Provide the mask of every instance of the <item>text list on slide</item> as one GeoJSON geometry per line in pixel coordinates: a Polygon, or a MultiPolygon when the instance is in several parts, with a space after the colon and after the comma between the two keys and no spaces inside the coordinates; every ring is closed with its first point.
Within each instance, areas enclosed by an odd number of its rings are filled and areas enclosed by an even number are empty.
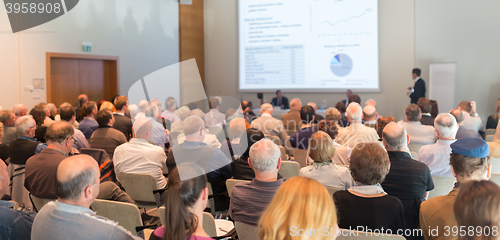
{"type": "Polygon", "coordinates": [[[378,0],[239,0],[239,86],[241,90],[282,89],[314,90],[331,89],[361,89],[374,90],[379,89],[378,48],[378,0]]]}

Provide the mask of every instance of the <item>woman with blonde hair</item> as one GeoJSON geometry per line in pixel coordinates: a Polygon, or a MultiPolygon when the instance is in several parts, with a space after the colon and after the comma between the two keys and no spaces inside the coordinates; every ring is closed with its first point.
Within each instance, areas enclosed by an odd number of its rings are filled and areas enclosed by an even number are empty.
{"type": "Polygon", "coordinates": [[[496,102],[496,114],[490,115],[487,120],[486,129],[495,129],[495,128],[498,124],[500,117],[500,100],[499,98],[496,102]]]}
{"type": "Polygon", "coordinates": [[[116,112],[116,108],[115,107],[112,103],[108,101],[104,101],[100,106],[99,110],[106,109],[112,112],[116,112]]]}
{"type": "Polygon", "coordinates": [[[352,183],[349,171],[346,167],[341,167],[335,164],[332,159],[335,155],[336,149],[333,141],[328,134],[322,131],[318,131],[311,136],[309,146],[309,157],[313,160],[312,164],[301,169],[298,176],[303,176],[315,179],[325,186],[339,188],[337,189],[345,190],[351,187],[352,183]]]}
{"type": "Polygon", "coordinates": [[[317,181],[310,178],[297,176],[291,178],[287,181],[279,188],[271,202],[263,214],[259,222],[259,240],[278,240],[301,239],[326,239],[333,240],[336,238],[337,220],[335,206],[330,195],[324,186],[317,181]]]}
{"type": "Polygon", "coordinates": [[[490,150],[490,157],[496,158],[500,158],[500,121],[497,125],[496,130],[494,137],[493,142],[488,142],[488,143],[490,150]]]}

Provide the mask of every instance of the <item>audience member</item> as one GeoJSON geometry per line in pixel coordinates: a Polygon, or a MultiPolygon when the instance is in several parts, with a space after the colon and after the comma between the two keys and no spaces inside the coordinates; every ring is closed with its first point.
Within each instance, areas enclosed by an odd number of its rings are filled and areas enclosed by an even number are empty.
{"type": "Polygon", "coordinates": [[[348,147],[353,148],[359,143],[376,142],[378,141],[378,137],[377,133],[374,128],[367,127],[363,125],[361,120],[362,116],[362,110],[360,105],[356,102],[351,102],[346,110],[346,114],[347,118],[351,124],[345,128],[341,128],[335,142],[348,147]]]}
{"type": "Polygon", "coordinates": [[[325,118],[321,115],[316,113],[317,111],[317,106],[315,102],[310,102],[306,105],[312,106],[315,112],[315,117],[313,121],[311,122],[314,124],[316,124],[320,122],[320,121],[324,119],[325,118]]]}
{"type": "Polygon", "coordinates": [[[208,113],[205,114],[205,119],[204,117],[207,129],[208,128],[216,126],[221,126],[226,123],[225,122],[225,116],[224,114],[220,112],[220,99],[215,97],[214,97],[210,99],[210,103],[211,109],[208,113]]]}
{"type": "Polygon", "coordinates": [[[496,131],[494,137],[493,142],[488,142],[488,144],[490,148],[491,153],[490,156],[496,158],[500,158],[500,121],[497,125],[496,131]]]}
{"type": "Polygon", "coordinates": [[[334,141],[338,134],[338,128],[336,122],[337,121],[327,120],[322,120],[318,125],[319,130],[324,132],[328,134],[332,140],[333,145],[335,148],[335,154],[332,160],[335,164],[342,165],[349,165],[349,157],[351,153],[351,149],[348,147],[341,145],[334,141]]]}
{"type": "MultiPolygon", "coordinates": [[[[73,108],[71,104],[67,102],[65,102],[60,105],[60,109],[64,108],[65,107],[69,107],[73,108]]],[[[56,114],[54,118],[55,122],[57,122],[61,121],[61,119],[60,114],[56,114]]],[[[78,129],[79,125],[79,123],[75,118],[75,120],[72,125],[73,125],[74,128],[78,129]]],[[[74,108],[75,112],[76,114],[76,111],[74,108]]]]}
{"type": "Polygon", "coordinates": [[[318,131],[311,136],[310,140],[308,156],[314,161],[311,165],[301,168],[300,171],[299,176],[303,176],[315,179],[316,180],[325,186],[337,188],[343,190],[350,189],[352,182],[348,168],[337,166],[332,160],[335,155],[335,147],[332,140],[328,134],[322,131],[318,131]]]}
{"type": "MultiPolygon", "coordinates": [[[[341,113],[337,108],[333,108],[331,107],[327,109],[326,110],[325,115],[325,119],[329,121],[333,121],[338,124],[338,120],[339,121],[341,117],[341,113]]],[[[345,109],[344,110],[345,112],[345,109]]]]}
{"type": "Polygon", "coordinates": [[[317,131],[317,127],[314,125],[312,125],[312,121],[314,121],[315,117],[315,112],[312,106],[306,105],[300,111],[300,117],[302,122],[299,130],[294,133],[290,135],[290,141],[291,147],[301,149],[308,149],[309,145],[309,140],[312,134],[317,131]]]}
{"type": "Polygon", "coordinates": [[[50,118],[51,114],[51,112],[47,103],[44,103],[43,102],[36,104],[35,107],[43,108],[43,109],[45,112],[46,118],[45,116],[44,122],[42,126],[49,127],[55,122],[55,121],[50,118]]]}
{"type": "Polygon", "coordinates": [[[420,120],[420,121],[423,125],[434,126],[434,117],[431,116],[432,105],[431,101],[428,98],[422,97],[418,100],[417,105],[418,105],[420,109],[422,114],[420,120]]]}
{"type": "Polygon", "coordinates": [[[450,193],[444,196],[435,197],[423,202],[420,209],[420,225],[423,233],[426,240],[447,239],[457,239],[457,236],[446,236],[446,226],[456,226],[455,216],[453,210],[453,205],[461,184],[473,180],[488,180],[491,174],[491,169],[490,160],[488,156],[490,152],[487,144],[482,139],[474,138],[465,139],[459,139],[451,145],[452,151],[450,161],[453,174],[457,180],[453,188],[450,193]],[[437,229],[430,235],[430,229],[437,229]]]}
{"type": "Polygon", "coordinates": [[[179,115],[180,121],[173,122],[171,125],[171,129],[170,132],[173,133],[182,133],[183,129],[183,121],[190,115],[191,111],[187,106],[181,106],[178,111],[179,115]]]}
{"type": "MultiPolygon", "coordinates": [[[[66,159],[62,161],[54,172],[54,187],[58,197],[57,201],[48,203],[40,210],[33,223],[32,234],[33,239],[110,239],[142,239],[133,235],[113,221],[97,215],[89,208],[93,201],[97,198],[100,191],[99,179],[100,175],[97,163],[93,158],[87,155],[78,155],[66,159]]],[[[67,129],[73,129],[68,126],[67,129]]]]}
{"type": "Polygon", "coordinates": [[[60,111],[60,118],[61,120],[69,123],[73,126],[74,131],[73,140],[74,138],[74,143],[73,147],[79,151],[83,148],[90,148],[90,146],[87,140],[82,132],[74,127],[73,123],[76,121],[76,114],[74,110],[71,106],[65,106],[67,107],[62,107],[60,111]]]}
{"type": "Polygon", "coordinates": [[[289,109],[290,107],[289,102],[287,97],[283,96],[281,90],[277,90],[276,93],[276,97],[273,98],[271,102],[271,104],[274,108],[274,106],[279,107],[282,109],[289,109]]]}
{"type": "MultiPolygon", "coordinates": [[[[205,130],[205,136],[203,140],[203,143],[207,144],[209,146],[214,147],[219,149],[221,148],[221,144],[216,135],[212,134],[210,134],[208,129],[204,128],[205,130]]],[[[195,109],[191,111],[190,116],[194,115],[199,117],[199,118],[203,120],[205,116],[205,114],[199,109],[195,109]]],[[[177,140],[178,144],[182,144],[185,140],[186,138],[184,133],[182,133],[177,136],[177,140]]],[[[215,129],[219,130],[223,130],[221,128],[215,129]]],[[[224,135],[223,140],[225,140],[225,135],[223,134],[224,135]]],[[[184,124],[183,127],[184,129],[184,124]]]]}
{"type": "Polygon", "coordinates": [[[108,109],[103,109],[96,114],[95,119],[98,122],[99,126],[94,132],[89,140],[89,143],[92,148],[96,148],[100,149],[105,150],[111,159],[113,159],[114,152],[117,146],[127,142],[125,135],[121,132],[113,128],[112,127],[115,121],[112,113],[108,109]]]}
{"type": "Polygon", "coordinates": [[[335,192],[333,196],[337,209],[339,223],[339,227],[343,229],[356,229],[360,226],[370,229],[382,229],[391,230],[394,234],[399,229],[405,229],[404,214],[403,206],[398,198],[388,195],[380,185],[389,171],[391,163],[388,157],[388,155],[380,145],[376,143],[359,143],[351,154],[350,167],[352,177],[355,183],[355,185],[349,189],[335,192]]]}
{"type": "Polygon", "coordinates": [[[36,124],[36,128],[34,138],[43,143],[44,143],[46,142],[45,137],[45,133],[46,135],[47,128],[44,124],[44,119],[46,118],[46,114],[43,108],[39,107],[34,107],[29,113],[33,118],[34,119],[36,124]]]}
{"type": "MultiPolygon", "coordinates": [[[[15,202],[9,201],[0,200],[0,239],[11,240],[15,240],[30,239],[32,225],[36,214],[33,212],[23,212],[15,202]]],[[[2,161],[0,161],[0,198],[1,198],[10,192],[9,183],[9,179],[6,164],[2,161]]]]}
{"type": "Polygon", "coordinates": [[[342,102],[338,102],[335,107],[341,114],[344,114],[346,111],[346,107],[344,103],[342,102]]]}
{"type": "Polygon", "coordinates": [[[500,100],[499,98],[496,102],[496,114],[490,115],[487,120],[486,129],[495,129],[498,124],[500,116],[500,100]]]}
{"type": "MultiPolygon", "coordinates": [[[[434,185],[429,168],[424,164],[412,159],[409,153],[407,144],[410,142],[411,135],[408,135],[404,127],[395,123],[390,123],[383,129],[383,143],[387,151],[391,163],[390,170],[382,184],[383,189],[391,196],[398,197],[403,206],[406,229],[419,229],[419,217],[418,219],[420,204],[428,197],[429,191],[434,190],[434,185]]],[[[406,237],[416,239],[417,236],[410,236],[406,237]]]]}
{"type": "Polygon", "coordinates": [[[4,136],[4,132],[3,123],[0,122],[0,159],[1,159],[5,162],[10,156],[9,151],[9,147],[7,144],[3,144],[2,141],[4,136]]]}
{"type": "Polygon", "coordinates": [[[241,113],[242,111],[244,118],[248,121],[246,122],[250,123],[256,118],[258,117],[256,115],[251,108],[251,104],[247,101],[242,101],[241,104],[241,113]]]}
{"type": "Polygon", "coordinates": [[[50,119],[55,121],[55,117],[57,114],[57,108],[54,103],[47,103],[47,107],[49,110],[50,115],[48,116],[50,119]]]}
{"type": "Polygon", "coordinates": [[[161,116],[167,120],[169,120],[172,124],[177,121],[180,121],[180,118],[176,115],[173,113],[177,107],[177,103],[175,99],[173,98],[167,98],[165,102],[165,111],[161,113],[161,116]]]}
{"type": "Polygon", "coordinates": [[[128,141],[133,137],[132,126],[132,119],[124,115],[129,111],[129,104],[128,97],[126,96],[119,96],[115,99],[114,103],[116,110],[117,111],[113,113],[114,119],[115,117],[115,122],[112,127],[123,133],[128,141]]]}
{"type": "Polygon", "coordinates": [[[197,116],[190,116],[184,120],[183,130],[186,140],[181,144],[174,145],[168,154],[167,161],[167,166],[170,173],[173,170],[177,164],[188,162],[197,164],[207,172],[208,181],[211,183],[214,194],[215,207],[217,211],[227,209],[229,205],[228,197],[223,194],[227,191],[225,183],[226,179],[232,178],[232,173],[230,161],[224,154],[223,152],[215,147],[209,146],[203,142],[206,133],[203,120],[197,116]]]}
{"type": "Polygon", "coordinates": [[[352,90],[348,89],[347,91],[346,89],[346,99],[345,99],[341,101],[344,105],[345,108],[348,107],[349,102],[350,104],[349,99],[350,98],[352,94],[353,96],[352,90]]]}
{"type": "Polygon", "coordinates": [[[259,239],[264,240],[287,239],[295,239],[291,236],[302,234],[304,239],[330,239],[334,240],[336,238],[337,222],[337,216],[334,203],[331,196],[323,185],[313,179],[297,176],[288,180],[279,188],[270,204],[263,213],[258,225],[259,233],[259,239]],[[305,232],[306,228],[312,230],[317,229],[328,229],[321,236],[311,237],[306,237],[305,232]]]}
{"type": "Polygon", "coordinates": [[[382,116],[377,121],[376,126],[375,128],[379,137],[379,141],[382,141],[383,134],[383,130],[387,124],[388,124],[392,122],[396,123],[396,121],[394,117],[390,116],[386,117],[382,116]]]}
{"type": "Polygon", "coordinates": [[[288,135],[284,126],[283,122],[273,117],[272,118],[273,109],[272,105],[267,103],[263,103],[261,107],[261,116],[252,121],[251,128],[257,129],[261,131],[267,137],[276,137],[280,139],[282,144],[283,145],[287,139],[288,135]]]}
{"type": "Polygon", "coordinates": [[[166,186],[167,182],[163,174],[167,172],[166,163],[166,156],[164,150],[160,147],[147,143],[151,136],[153,129],[153,124],[146,118],[140,118],[135,121],[133,126],[135,133],[135,137],[130,140],[130,142],[118,146],[115,150],[113,162],[115,171],[125,173],[145,173],[150,174],[155,178],[157,187],[159,190],[166,186]]]}
{"type": "Polygon", "coordinates": [[[24,104],[18,104],[13,107],[13,111],[17,118],[21,117],[27,115],[27,109],[24,104]]]}
{"type": "Polygon", "coordinates": [[[84,108],[85,104],[89,101],[87,95],[83,94],[80,94],[78,97],[77,106],[75,110],[76,112],[77,118],[77,122],[81,122],[85,116],[85,112],[84,108]]]}
{"type": "MultiPolygon", "coordinates": [[[[229,123],[229,133],[231,137],[230,142],[231,148],[233,152],[233,154],[231,155],[241,156],[242,153],[240,149],[240,144],[244,144],[244,142],[242,143],[240,138],[245,137],[244,134],[246,130],[245,122],[245,118],[236,118],[229,123]]],[[[224,151],[224,143],[220,149],[224,151]]],[[[226,144],[225,144],[226,147],[228,145],[226,144]]],[[[229,153],[229,148],[228,151],[229,153]]]]}
{"type": "Polygon", "coordinates": [[[456,120],[459,127],[457,132],[456,135],[456,139],[469,138],[481,138],[481,136],[477,132],[473,130],[467,129],[463,126],[459,125],[463,122],[463,113],[461,110],[457,109],[452,109],[450,112],[450,114],[454,116],[456,120]]]}
{"type": "Polygon", "coordinates": [[[162,111],[163,111],[162,107],[162,103],[157,98],[153,98],[151,101],[151,105],[156,106],[158,110],[157,111],[156,117],[156,121],[162,125],[164,129],[168,130],[169,132],[171,129],[171,125],[172,123],[168,120],[161,116],[162,111]]]}
{"type": "Polygon", "coordinates": [[[150,106],[150,103],[146,100],[141,100],[138,105],[138,110],[139,110],[134,118],[134,120],[138,120],[137,119],[146,117],[145,114],[146,109],[150,106]]]}
{"type": "Polygon", "coordinates": [[[278,146],[268,139],[262,139],[255,143],[250,149],[250,155],[248,163],[255,173],[255,177],[251,182],[243,183],[239,183],[234,186],[230,198],[230,205],[228,213],[232,220],[252,225],[257,227],[259,219],[263,212],[272,200],[274,195],[283,182],[282,178],[278,180],[277,176],[281,165],[281,154],[278,146]]]}
{"type": "Polygon", "coordinates": [[[3,143],[8,145],[11,141],[12,141],[18,138],[17,132],[15,127],[15,123],[17,119],[17,118],[13,111],[9,110],[2,110],[0,113],[0,122],[2,122],[4,126],[4,136],[3,143]]]}
{"type": "Polygon", "coordinates": [[[249,153],[252,146],[257,142],[265,138],[265,135],[258,129],[251,128],[246,130],[246,134],[243,134],[244,138],[243,136],[240,141],[245,144],[239,144],[240,150],[243,154],[231,163],[232,173],[234,179],[247,180],[251,181],[255,176],[254,170],[250,167],[249,162],[249,153]],[[246,144],[246,149],[241,149],[245,146],[246,144]]]}
{"type": "Polygon", "coordinates": [[[33,138],[35,134],[36,125],[34,119],[29,115],[21,117],[16,120],[16,125],[15,129],[17,130],[18,138],[14,140],[9,144],[9,148],[10,162],[16,164],[24,165],[29,158],[34,155],[40,153],[45,146],[40,142],[33,138]]]}
{"type": "Polygon", "coordinates": [[[369,99],[365,102],[365,106],[370,105],[371,105],[376,108],[376,101],[373,99],[369,99]]]}
{"type": "Polygon", "coordinates": [[[496,231],[500,226],[500,217],[498,213],[500,212],[500,187],[493,182],[484,180],[479,181],[469,181],[461,185],[455,201],[453,209],[457,222],[456,229],[468,229],[468,234],[457,234],[459,240],[477,240],[481,239],[490,240],[497,239],[498,235],[496,231]],[[473,234],[470,234],[471,227],[475,230],[480,229],[477,232],[473,231],[473,234]]]}
{"type": "Polygon", "coordinates": [[[289,132],[295,132],[299,130],[302,122],[300,116],[300,111],[302,107],[302,103],[300,99],[296,98],[290,101],[290,110],[289,112],[282,115],[281,114],[281,119],[284,125],[285,129],[289,132]]]}
{"type": "Polygon", "coordinates": [[[100,106],[99,110],[103,110],[103,109],[107,110],[111,112],[115,112],[113,111],[116,110],[114,105],[112,105],[114,104],[108,101],[104,101],[100,106]]]}
{"type": "Polygon", "coordinates": [[[405,114],[405,121],[400,121],[397,123],[404,127],[409,135],[412,144],[425,145],[431,144],[435,143],[437,139],[437,135],[434,127],[424,125],[420,122],[421,116],[421,111],[418,105],[412,103],[406,107],[405,114]]]}
{"type": "Polygon", "coordinates": [[[432,175],[446,177],[453,177],[449,161],[451,150],[450,144],[456,141],[455,137],[458,129],[457,123],[455,119],[452,114],[446,113],[441,113],[436,117],[434,126],[435,126],[438,135],[438,139],[436,143],[429,145],[421,147],[418,153],[418,161],[425,163],[429,168],[432,175]]]}
{"type": "Polygon", "coordinates": [[[378,113],[374,105],[366,105],[363,109],[363,118],[365,121],[365,123],[364,123],[366,126],[374,128],[376,124],[378,113]]]}
{"type": "Polygon", "coordinates": [[[80,121],[79,130],[81,130],[84,134],[87,139],[88,139],[92,136],[93,132],[99,127],[99,125],[95,119],[95,115],[97,114],[97,106],[95,102],[94,101],[90,101],[86,103],[85,104],[82,109],[83,109],[82,113],[84,113],[83,118],[84,119],[80,121]]]}
{"type": "Polygon", "coordinates": [[[135,120],[137,115],[138,109],[137,105],[133,104],[131,105],[129,105],[129,110],[130,118],[135,120]]]}
{"type": "MultiPolygon", "coordinates": [[[[341,114],[341,118],[339,122],[339,123],[342,127],[346,127],[350,125],[350,121],[347,118],[347,112],[342,115],[341,114]]],[[[348,105],[353,102],[358,103],[359,105],[361,104],[361,100],[359,96],[360,95],[351,95],[348,99],[348,105]]],[[[364,121],[362,118],[362,122],[364,125],[364,121]]]]}
{"type": "Polygon", "coordinates": [[[181,164],[170,173],[168,180],[168,191],[165,192],[166,198],[165,202],[166,214],[165,218],[167,223],[157,228],[151,235],[150,240],[157,240],[161,239],[170,240],[212,240],[205,231],[203,227],[203,211],[207,205],[208,199],[207,179],[205,173],[200,167],[193,164],[181,164]]]}
{"type": "Polygon", "coordinates": [[[152,128],[153,127],[150,139],[152,141],[158,146],[163,147],[161,148],[165,149],[165,145],[168,141],[167,136],[167,132],[163,125],[156,121],[159,115],[159,110],[157,106],[155,105],[151,105],[146,108],[145,113],[146,118],[150,120],[152,124],[152,128]]]}
{"type": "Polygon", "coordinates": [[[460,125],[465,127],[465,128],[473,130],[477,132],[483,129],[482,121],[477,112],[476,102],[474,101],[469,102],[467,101],[463,101],[459,103],[458,109],[462,111],[464,120],[460,125]]]}

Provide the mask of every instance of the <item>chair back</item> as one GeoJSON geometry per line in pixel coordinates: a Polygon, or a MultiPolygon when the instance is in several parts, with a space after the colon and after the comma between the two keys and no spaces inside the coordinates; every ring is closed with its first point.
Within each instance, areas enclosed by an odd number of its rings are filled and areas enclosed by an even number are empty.
{"type": "Polygon", "coordinates": [[[485,140],[487,142],[493,142],[494,138],[494,135],[486,135],[485,140]]]}
{"type": "Polygon", "coordinates": [[[280,171],[279,169],[279,174],[285,179],[290,179],[291,177],[298,176],[300,171],[300,166],[297,162],[293,161],[282,161],[281,164],[280,171]]]}
{"type": "Polygon", "coordinates": [[[232,190],[234,186],[238,183],[243,182],[251,182],[247,180],[231,179],[227,179],[226,181],[226,185],[229,197],[230,195],[231,197],[232,190]]]}
{"type": "Polygon", "coordinates": [[[307,166],[307,151],[306,149],[302,149],[294,148],[293,150],[294,162],[295,160],[299,164],[301,168],[307,166]]]}
{"type": "Polygon", "coordinates": [[[287,155],[286,150],[283,146],[279,146],[281,154],[281,160],[283,161],[287,161],[288,159],[287,155]]]}
{"type": "Polygon", "coordinates": [[[207,182],[208,195],[208,199],[206,208],[208,208],[210,209],[213,216],[215,216],[216,212],[215,209],[215,205],[213,193],[213,190],[210,182],[207,182]]]}
{"type": "Polygon", "coordinates": [[[378,233],[364,232],[346,229],[339,229],[340,231],[337,240],[405,240],[405,237],[397,235],[387,235],[378,233]]]}
{"type": "Polygon", "coordinates": [[[29,197],[31,201],[33,206],[33,210],[36,212],[38,212],[43,206],[49,202],[57,200],[55,199],[45,199],[36,197],[31,194],[29,194],[29,197]]]}
{"type": "Polygon", "coordinates": [[[489,180],[500,186],[500,174],[491,174],[491,176],[489,180]]]}
{"type": "Polygon", "coordinates": [[[272,140],[276,145],[281,146],[282,146],[282,144],[280,138],[276,136],[265,136],[266,138],[272,140]]]}
{"type": "Polygon", "coordinates": [[[408,147],[411,152],[414,152],[418,154],[419,149],[423,146],[425,145],[418,144],[414,144],[410,143],[409,145],[408,143],[408,147]]]}
{"type": "Polygon", "coordinates": [[[327,186],[325,186],[329,193],[332,198],[333,196],[333,194],[338,191],[341,191],[341,189],[333,187],[327,186]]]}
{"type": "Polygon", "coordinates": [[[10,189],[10,195],[12,200],[18,203],[18,205],[27,209],[33,209],[33,206],[29,196],[29,191],[24,187],[25,177],[25,164],[16,164],[12,163],[7,166],[7,170],[10,181],[9,183],[10,189]]]}
{"type": "Polygon", "coordinates": [[[237,233],[240,240],[257,240],[259,239],[258,234],[258,227],[252,225],[237,221],[235,221],[235,228],[237,233]]]}
{"type": "Polygon", "coordinates": [[[121,226],[130,231],[133,235],[137,236],[139,235],[136,229],[136,227],[144,226],[143,225],[140,212],[137,206],[133,204],[129,203],[97,199],[91,204],[91,209],[97,213],[97,215],[103,216],[116,222],[121,226]]]}
{"type": "Polygon", "coordinates": [[[492,167],[491,172],[493,174],[500,174],[500,158],[496,158],[492,157],[490,159],[490,163],[492,167]]]}
{"type": "Polygon", "coordinates": [[[496,129],[486,129],[485,132],[485,136],[491,135],[495,135],[496,131],[496,129]]]}
{"type": "MultiPolygon", "coordinates": [[[[210,213],[204,212],[203,215],[203,227],[205,231],[209,236],[210,237],[216,237],[217,235],[216,227],[214,218],[210,213]]],[[[159,215],[161,224],[164,225],[166,224],[166,217],[165,219],[166,210],[165,206],[161,206],[158,210],[159,215]]]]}
{"type": "Polygon", "coordinates": [[[155,194],[154,192],[157,188],[156,182],[154,178],[151,174],[139,173],[124,173],[118,172],[117,175],[119,181],[124,188],[127,193],[134,201],[139,207],[146,207],[146,205],[151,208],[154,204],[158,207],[162,205],[159,198],[159,194],[155,194]]]}
{"type": "Polygon", "coordinates": [[[99,166],[100,172],[100,181],[102,182],[107,181],[111,181],[116,182],[116,175],[114,169],[114,165],[112,160],[107,153],[107,152],[101,149],[89,148],[82,148],[80,151],[81,154],[85,154],[90,156],[94,158],[97,162],[99,166]]]}
{"type": "Polygon", "coordinates": [[[452,189],[456,180],[456,179],[451,177],[447,177],[435,176],[433,174],[432,178],[435,187],[429,194],[429,199],[434,197],[441,196],[448,194],[452,189]]]}

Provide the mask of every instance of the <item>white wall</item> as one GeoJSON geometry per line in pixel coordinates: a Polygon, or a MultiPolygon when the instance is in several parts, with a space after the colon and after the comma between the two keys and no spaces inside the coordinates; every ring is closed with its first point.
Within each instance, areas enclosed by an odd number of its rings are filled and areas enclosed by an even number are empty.
{"type": "MultiPolygon", "coordinates": [[[[11,109],[14,104],[22,102],[29,108],[42,101],[46,101],[46,92],[42,90],[41,99],[33,99],[33,93],[24,90],[24,86],[32,85],[32,78],[46,78],[46,52],[52,52],[119,56],[119,94],[126,94],[130,86],[139,79],[157,70],[179,61],[179,41],[178,34],[179,30],[178,1],[174,0],[159,1],[155,0],[87,0],[81,2],[73,9],[64,15],[50,22],[19,33],[13,34],[11,30],[6,12],[3,3],[0,8],[0,105],[5,109],[11,109]],[[89,54],[81,51],[81,41],[88,41],[93,42],[92,50],[89,54]]],[[[67,99],[75,104],[77,99],[67,99]]]]}
{"type": "MultiPolygon", "coordinates": [[[[415,55],[414,50],[415,46],[414,19],[414,1],[388,0],[379,0],[379,48],[381,93],[359,93],[363,102],[371,98],[377,100],[378,112],[383,115],[390,115],[400,119],[404,118],[404,109],[411,101],[406,94],[406,88],[412,85],[411,76],[411,70],[414,66],[415,55]]],[[[239,98],[238,87],[238,51],[237,0],[205,0],[205,57],[206,67],[205,84],[208,95],[217,95],[230,96],[239,98]]],[[[289,99],[297,97],[304,103],[315,101],[319,107],[323,99],[327,100],[328,106],[333,106],[339,101],[345,99],[345,93],[303,93],[283,92],[289,99]]],[[[243,99],[254,102],[254,107],[258,107],[260,103],[255,93],[243,93],[243,99]]],[[[265,93],[264,97],[269,103],[272,99],[273,93],[265,93]]]]}
{"type": "MultiPolygon", "coordinates": [[[[487,116],[495,112],[495,102],[500,96],[500,70],[499,63],[500,49],[498,45],[500,41],[500,33],[499,28],[500,16],[497,11],[500,7],[500,1],[495,0],[471,1],[465,1],[443,0],[439,1],[429,0],[418,0],[415,5],[416,15],[416,64],[422,68],[423,73],[422,77],[427,80],[429,73],[429,63],[434,62],[457,62],[457,74],[455,96],[455,107],[462,100],[477,101],[478,111],[485,125],[487,116]]],[[[442,112],[448,112],[450,109],[438,109],[442,112]]],[[[448,95],[454,92],[443,92],[448,95]]]]}

